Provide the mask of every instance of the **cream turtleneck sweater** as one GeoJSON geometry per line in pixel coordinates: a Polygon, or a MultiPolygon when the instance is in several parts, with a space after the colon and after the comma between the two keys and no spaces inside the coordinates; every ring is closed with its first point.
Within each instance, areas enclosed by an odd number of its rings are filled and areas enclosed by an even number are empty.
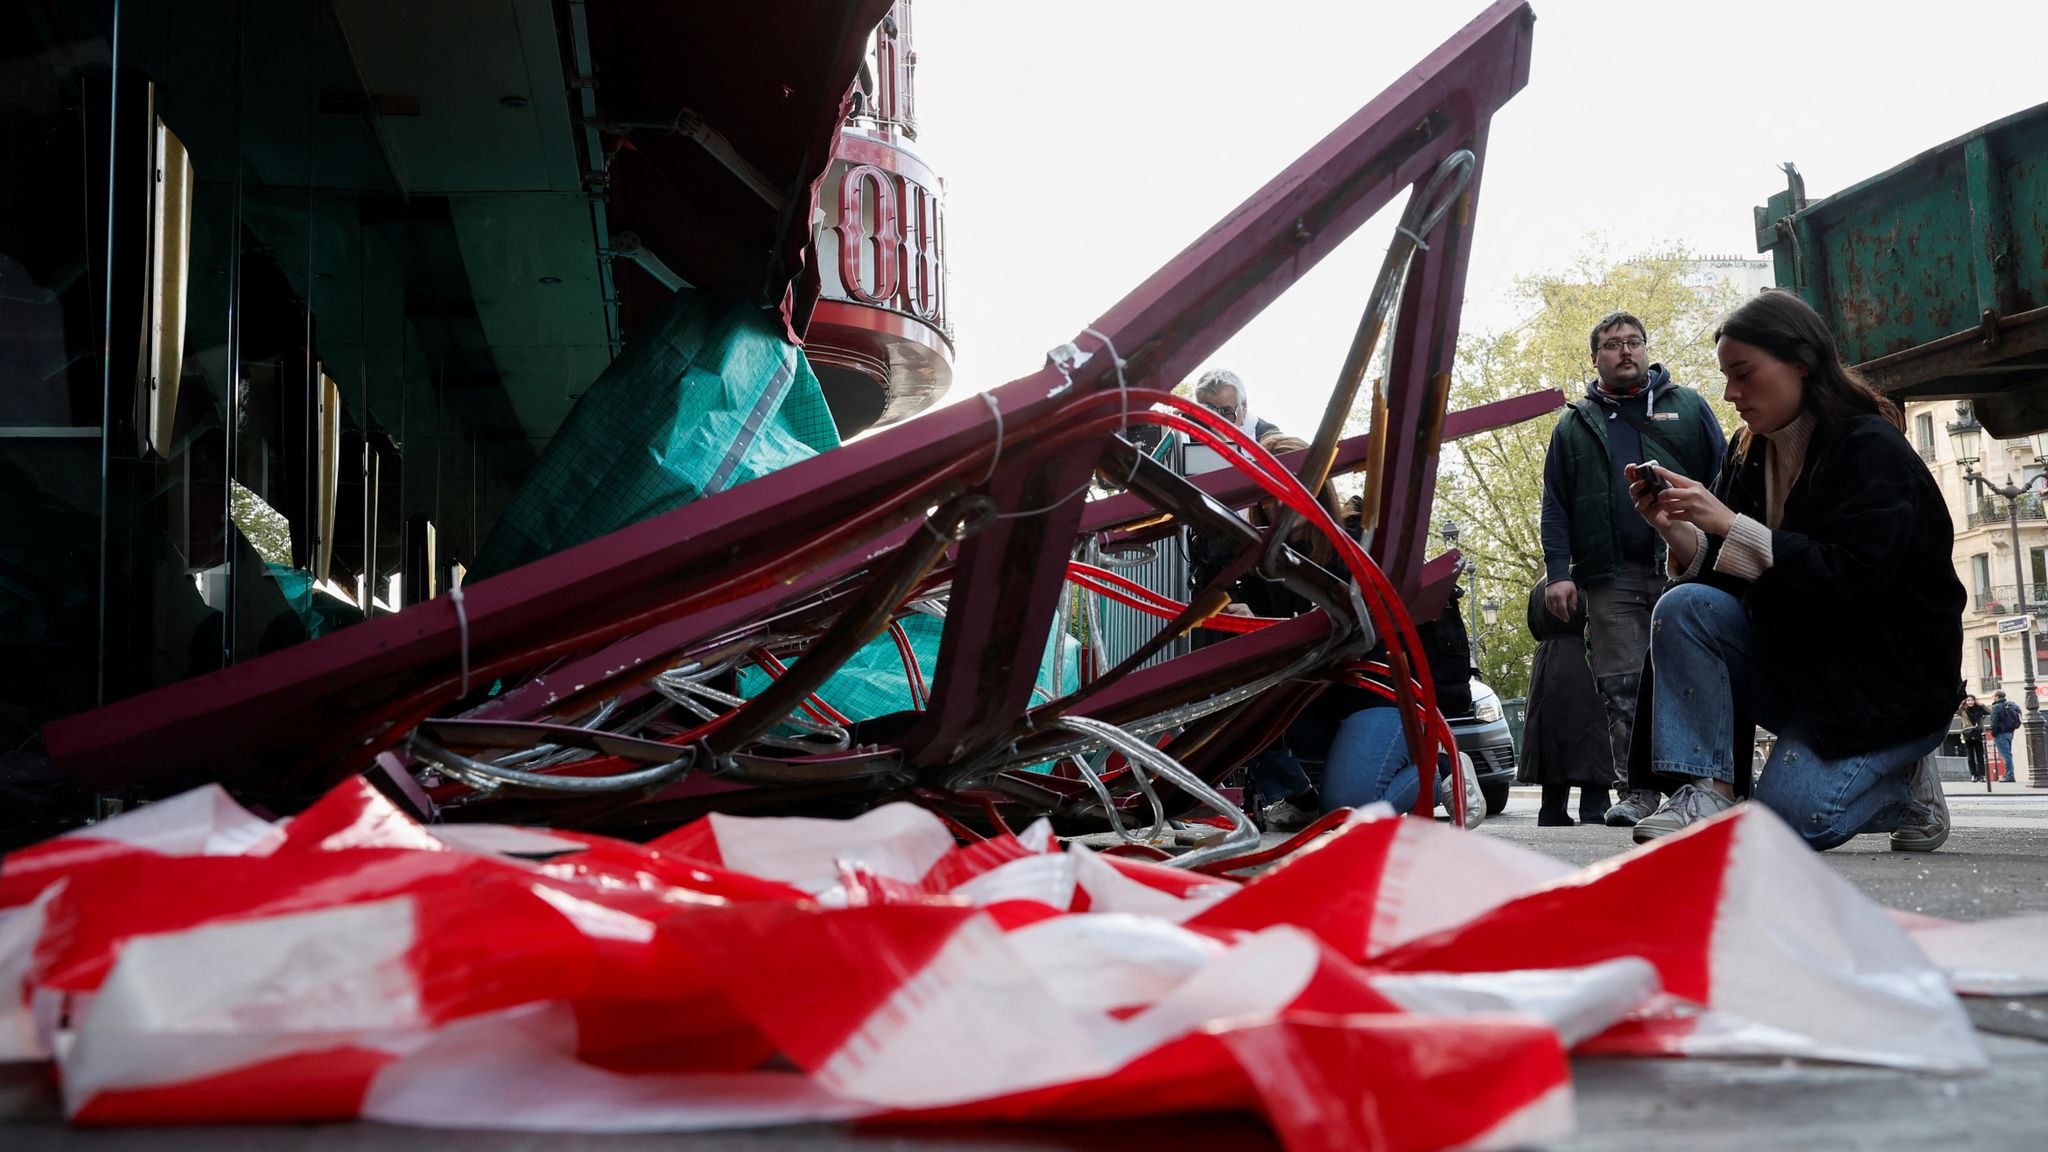
{"type": "MultiPolygon", "coordinates": [[[[1765,438],[1765,462],[1766,521],[1762,524],[1746,514],[1737,516],[1716,559],[1715,570],[1745,580],[1756,580],[1773,563],[1771,534],[1782,522],[1786,500],[1802,469],[1815,424],[1812,413],[1803,412],[1794,421],[1765,438]]],[[[1705,532],[1694,525],[1697,546],[1691,563],[1685,571],[1671,573],[1675,579],[1690,579],[1699,575],[1706,557],[1708,540],[1705,532]]]]}

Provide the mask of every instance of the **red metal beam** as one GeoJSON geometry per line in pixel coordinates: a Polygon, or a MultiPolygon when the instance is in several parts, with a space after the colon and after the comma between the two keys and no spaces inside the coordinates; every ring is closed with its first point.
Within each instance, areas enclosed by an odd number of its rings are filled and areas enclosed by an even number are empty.
{"type": "MultiPolygon", "coordinates": [[[[1091,325],[1083,347],[1093,354],[1074,384],[1078,389],[1170,385],[1186,374],[1402,190],[1427,178],[1448,155],[1482,136],[1489,116],[1526,82],[1532,16],[1525,4],[1497,3],[1300,158],[1091,325]]],[[[1063,585],[1068,544],[1081,526],[1085,508],[1079,500],[1061,501],[1086,479],[1096,451],[1083,445],[1061,460],[1031,460],[1028,484],[1021,463],[996,480],[999,504],[1015,509],[1010,493],[1023,494],[1022,508],[1048,511],[1003,524],[963,548],[949,619],[971,623],[945,630],[930,713],[904,742],[915,764],[930,766],[970,759],[999,738],[1027,706],[1054,607],[1063,585]]],[[[1401,332],[1415,331],[1427,315],[1432,334],[1454,341],[1462,297],[1412,291],[1401,332]]],[[[1473,191],[1438,231],[1455,239],[1428,262],[1462,290],[1473,191]]],[[[1423,405],[1406,397],[1417,389],[1396,384],[1395,428],[1423,405]]],[[[1405,466],[1434,469],[1434,452],[1405,466]]]]}
{"type": "MultiPolygon", "coordinates": [[[[992,447],[1007,450],[988,486],[1006,519],[962,548],[932,714],[905,749],[926,764],[988,744],[1022,713],[1084,502],[1078,499],[1038,512],[1079,485],[1094,462],[1094,446],[1036,455],[1027,448],[1065,404],[1119,386],[1107,343],[1127,358],[1123,379],[1132,387],[1176,382],[1373,214],[1461,146],[1482,146],[1488,118],[1527,82],[1533,15],[1517,0],[1495,4],[1100,318],[1080,344],[1097,354],[1069,378],[1049,366],[989,393],[989,404],[960,404],[468,588],[459,607],[446,596],[312,642],[52,724],[44,732],[50,754],[82,780],[98,784],[182,769],[305,766],[315,736],[396,719],[395,704],[447,703],[459,669],[531,668],[542,656],[594,650],[617,636],[708,611],[756,590],[731,585],[769,557],[789,558],[769,579],[793,582],[851,550],[877,560],[887,533],[952,490],[982,481],[992,447]],[[789,550],[855,523],[866,528],[798,559],[789,550]]],[[[1470,191],[1406,293],[1389,390],[1395,432],[1388,474],[1421,477],[1413,526],[1401,505],[1389,507],[1405,534],[1389,555],[1410,588],[1435,464],[1413,435],[1436,373],[1447,371],[1462,296],[1470,191]]],[[[369,747],[398,737],[368,731],[369,747]]]]}
{"type": "MultiPolygon", "coordinates": [[[[1533,419],[1564,406],[1564,393],[1554,388],[1454,412],[1445,418],[1443,437],[1445,443],[1533,419]]],[[[1083,518],[1082,532],[1095,532],[1154,516],[1155,510],[1140,495],[1125,493],[1089,503],[1083,518]]],[[[1189,482],[1220,502],[1233,507],[1244,507],[1263,496],[1263,490],[1235,469],[1222,469],[1189,478],[1189,482]]],[[[1332,474],[1352,473],[1363,468],[1369,455],[1370,435],[1363,434],[1340,441],[1332,474]]],[[[1308,450],[1280,454],[1276,459],[1289,472],[1297,471],[1308,450]]]]}
{"type": "Polygon", "coordinates": [[[1437,455],[1442,439],[1472,228],[1485,165],[1485,130],[1482,125],[1468,140],[1475,158],[1469,183],[1430,241],[1431,247],[1404,289],[1388,373],[1388,424],[1394,434],[1389,436],[1384,464],[1390,481],[1383,486],[1372,555],[1405,600],[1419,592],[1429,513],[1435,488],[1437,455]]]}

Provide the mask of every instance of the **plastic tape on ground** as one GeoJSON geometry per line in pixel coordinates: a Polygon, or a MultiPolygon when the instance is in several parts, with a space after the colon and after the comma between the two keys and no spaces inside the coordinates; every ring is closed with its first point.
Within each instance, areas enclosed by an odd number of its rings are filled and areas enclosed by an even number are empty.
{"type": "Polygon", "coordinates": [[[1407,818],[1369,816],[1245,884],[1058,846],[1046,826],[962,847],[928,812],[890,805],[848,822],[715,815],[643,845],[561,830],[420,828],[358,780],[281,826],[257,820],[208,787],[0,860],[0,1055],[56,1063],[69,1116],[91,1124],[359,1119],[457,1127],[677,1131],[882,1116],[936,1120],[1117,1118],[1187,1109],[1258,1111],[1291,1149],[1497,1147],[1558,1139],[1572,1126],[1568,1052],[1807,1057],[1942,1072],[1982,1068],[1985,1058],[1945,978],[1897,922],[1840,879],[1770,813],[1752,805],[1583,872],[1494,840],[1407,818]]]}

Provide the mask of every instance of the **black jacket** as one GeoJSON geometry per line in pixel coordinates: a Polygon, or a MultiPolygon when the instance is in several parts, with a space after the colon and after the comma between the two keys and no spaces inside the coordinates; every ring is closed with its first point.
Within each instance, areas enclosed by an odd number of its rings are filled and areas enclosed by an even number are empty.
{"type": "Polygon", "coordinates": [[[1617,565],[1625,559],[1662,563],[1663,545],[1632,507],[1623,467],[1655,457],[1663,466],[1688,477],[1707,478],[1725,454],[1725,439],[1712,409],[1695,391],[1676,385],[1660,363],[1647,369],[1645,387],[1632,397],[1611,397],[1599,391],[1596,380],[1586,383],[1585,396],[1566,409],[1554,427],[1545,458],[1540,526],[1546,577],[1553,582],[1570,579],[1585,587],[1611,580],[1617,565]]]}
{"type": "MultiPolygon", "coordinates": [[[[1772,566],[1753,584],[1713,571],[1723,539],[1710,536],[1700,579],[1740,596],[1755,630],[1765,725],[1773,715],[1797,716],[1816,751],[1831,758],[1868,752],[1945,729],[1963,691],[1959,674],[1965,594],[1952,566],[1953,528],[1945,501],[1924,463],[1897,428],[1876,414],[1816,426],[1800,473],[1788,495],[1781,525],[1772,535],[1772,566]]],[[[1763,444],[1748,453],[1732,444],[1712,490],[1730,509],[1764,523],[1766,516],[1763,444]]],[[[1633,778],[1648,780],[1649,709],[1654,690],[1647,662],[1630,765],[1633,778]]],[[[1740,781],[1746,785],[1750,737],[1743,717],[1732,739],[1740,781]]]]}

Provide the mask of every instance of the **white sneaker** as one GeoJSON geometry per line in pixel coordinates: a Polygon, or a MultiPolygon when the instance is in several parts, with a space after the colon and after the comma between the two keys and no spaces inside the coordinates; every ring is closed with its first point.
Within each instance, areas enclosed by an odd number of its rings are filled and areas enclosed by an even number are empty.
{"type": "MultiPolygon", "coordinates": [[[[1463,784],[1465,793],[1465,821],[1463,826],[1467,829],[1476,829],[1486,817],[1486,803],[1484,795],[1479,786],[1474,763],[1469,755],[1461,751],[1458,755],[1458,775],[1463,784]]],[[[1436,801],[1449,817],[1452,813],[1449,777],[1439,777],[1436,788],[1436,801]]]]}
{"type": "Polygon", "coordinates": [[[1895,851],[1929,852],[1939,848],[1947,839],[1950,828],[1950,814],[1931,755],[1916,762],[1910,770],[1908,782],[1914,802],[1912,811],[1900,821],[1899,828],[1890,834],[1890,848],[1895,851]]]}

